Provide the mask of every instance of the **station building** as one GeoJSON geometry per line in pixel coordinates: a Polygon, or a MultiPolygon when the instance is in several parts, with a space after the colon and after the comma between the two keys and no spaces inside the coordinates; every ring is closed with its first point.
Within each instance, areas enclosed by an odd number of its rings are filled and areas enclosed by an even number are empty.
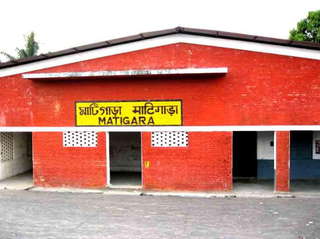
{"type": "Polygon", "coordinates": [[[199,191],[232,191],[236,186],[237,180],[248,180],[253,183],[267,181],[271,182],[271,191],[288,192],[294,180],[316,180],[320,178],[320,44],[305,43],[286,40],[216,31],[177,27],[173,29],[145,33],[118,39],[96,43],[0,64],[0,138],[1,161],[0,166],[0,181],[30,170],[34,187],[106,188],[111,187],[136,187],[144,190],[199,191]]]}

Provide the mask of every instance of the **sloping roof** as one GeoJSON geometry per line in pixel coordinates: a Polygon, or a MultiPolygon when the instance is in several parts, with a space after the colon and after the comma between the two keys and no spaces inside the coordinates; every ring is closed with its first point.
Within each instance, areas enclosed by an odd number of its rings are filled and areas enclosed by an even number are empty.
{"type": "Polygon", "coordinates": [[[320,44],[316,43],[300,42],[289,40],[273,38],[251,35],[234,33],[221,31],[178,27],[171,29],[148,32],[121,38],[110,40],[100,42],[81,46],[45,54],[41,54],[37,56],[15,60],[7,62],[0,63],[0,69],[2,69],[35,62],[41,61],[58,57],[63,56],[104,48],[139,41],[165,36],[177,34],[181,34],[201,36],[216,38],[236,40],[249,42],[262,43],[272,45],[285,46],[290,47],[307,49],[316,50],[320,50],[320,44]]]}

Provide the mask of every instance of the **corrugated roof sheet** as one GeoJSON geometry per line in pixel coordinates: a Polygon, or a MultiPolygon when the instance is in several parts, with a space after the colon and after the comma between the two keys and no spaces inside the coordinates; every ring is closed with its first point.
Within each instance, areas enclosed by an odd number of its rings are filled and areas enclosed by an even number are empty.
{"type": "Polygon", "coordinates": [[[19,59],[12,61],[0,63],[0,69],[7,68],[29,63],[36,62],[44,60],[78,53],[87,51],[109,47],[117,45],[146,40],[148,39],[170,35],[177,34],[182,34],[203,36],[217,38],[237,40],[242,41],[262,43],[274,45],[279,45],[283,46],[299,48],[316,50],[320,50],[320,44],[317,43],[299,42],[289,40],[273,38],[264,37],[252,35],[234,33],[221,31],[198,29],[191,28],[177,27],[177,28],[143,33],[126,37],[85,45],[50,53],[45,54],[41,54],[37,56],[27,58],[19,59]]]}

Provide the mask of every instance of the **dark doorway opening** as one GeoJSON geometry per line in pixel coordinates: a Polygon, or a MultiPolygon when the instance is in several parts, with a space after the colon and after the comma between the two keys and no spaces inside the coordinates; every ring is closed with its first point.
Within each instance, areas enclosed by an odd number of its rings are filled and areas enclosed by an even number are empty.
{"type": "Polygon", "coordinates": [[[142,182],[141,157],[141,132],[109,132],[110,148],[110,182],[111,186],[120,187],[141,187],[142,182]]]}
{"type": "Polygon", "coordinates": [[[257,132],[234,132],[233,135],[233,179],[257,179],[257,132]]]}
{"type": "Polygon", "coordinates": [[[318,131],[291,131],[290,134],[290,191],[296,193],[307,193],[311,194],[319,195],[320,191],[320,164],[319,137],[320,135],[318,131]]]}

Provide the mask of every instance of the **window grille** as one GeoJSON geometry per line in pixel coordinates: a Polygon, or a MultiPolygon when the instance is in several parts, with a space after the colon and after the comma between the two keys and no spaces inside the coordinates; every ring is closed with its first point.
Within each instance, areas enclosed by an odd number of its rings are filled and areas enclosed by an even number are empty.
{"type": "Polygon", "coordinates": [[[152,132],[152,136],[151,141],[152,147],[188,147],[188,133],[186,132],[175,131],[171,132],[152,132]]]}
{"type": "Polygon", "coordinates": [[[66,147],[97,147],[98,136],[97,132],[91,132],[77,131],[73,132],[71,131],[69,132],[64,132],[63,135],[63,146],[66,147]]]}
{"type": "Polygon", "coordinates": [[[1,162],[5,162],[8,161],[13,160],[14,156],[14,140],[13,133],[2,132],[1,134],[0,132],[0,145],[1,153],[0,158],[1,156],[1,162]]]}

